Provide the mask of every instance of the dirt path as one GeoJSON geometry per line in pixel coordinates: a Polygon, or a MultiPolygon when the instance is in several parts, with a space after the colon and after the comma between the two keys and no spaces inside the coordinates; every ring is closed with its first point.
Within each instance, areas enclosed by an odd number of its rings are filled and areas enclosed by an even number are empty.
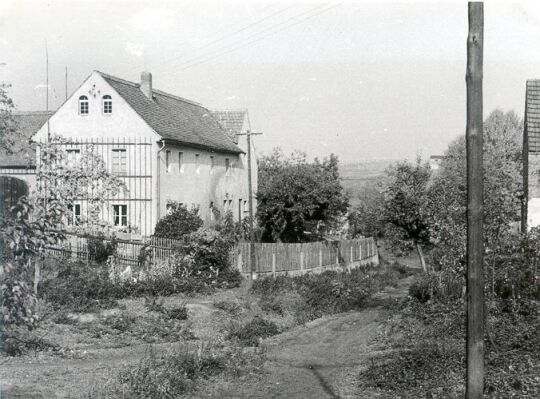
{"type": "MultiPolygon", "coordinates": [[[[364,363],[374,349],[370,342],[376,335],[380,326],[387,316],[387,312],[379,305],[359,312],[350,312],[323,318],[288,331],[267,342],[267,357],[262,376],[249,379],[242,383],[235,383],[204,394],[224,398],[352,398],[358,395],[355,384],[357,371],[364,363]]],[[[405,296],[412,279],[410,277],[399,282],[398,288],[388,288],[376,295],[376,299],[398,298],[405,296]]]]}

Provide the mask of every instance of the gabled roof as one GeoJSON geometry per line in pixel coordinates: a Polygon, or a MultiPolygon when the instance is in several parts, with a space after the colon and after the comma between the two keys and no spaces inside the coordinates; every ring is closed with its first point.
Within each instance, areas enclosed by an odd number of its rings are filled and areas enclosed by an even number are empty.
{"type": "Polygon", "coordinates": [[[540,152],[540,80],[527,80],[526,85],[525,127],[526,131],[528,146],[528,152],[540,152]]]}
{"type": "Polygon", "coordinates": [[[150,127],[166,141],[168,140],[176,143],[218,151],[237,153],[243,152],[227,135],[227,133],[209,110],[197,103],[157,90],[153,89],[153,99],[148,98],[140,89],[140,84],[131,82],[97,71],[117,92],[143,119],[150,127]]]}
{"type": "Polygon", "coordinates": [[[216,110],[212,111],[212,115],[219,121],[222,127],[226,130],[229,137],[237,144],[239,140],[237,134],[242,133],[243,128],[247,113],[247,110],[216,110]]]}
{"type": "Polygon", "coordinates": [[[16,126],[16,130],[18,134],[17,138],[12,149],[13,153],[8,153],[4,150],[0,150],[0,167],[5,168],[10,168],[35,167],[35,144],[30,141],[33,135],[45,124],[47,120],[54,112],[52,111],[28,111],[26,112],[13,112],[12,116],[16,126]]]}

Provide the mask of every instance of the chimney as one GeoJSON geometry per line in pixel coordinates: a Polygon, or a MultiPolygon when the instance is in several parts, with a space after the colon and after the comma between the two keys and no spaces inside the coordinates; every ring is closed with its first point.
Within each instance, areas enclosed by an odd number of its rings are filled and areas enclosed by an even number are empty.
{"type": "Polygon", "coordinates": [[[141,79],[140,88],[143,93],[149,98],[152,99],[152,74],[149,72],[142,72],[141,75],[141,79]]]}

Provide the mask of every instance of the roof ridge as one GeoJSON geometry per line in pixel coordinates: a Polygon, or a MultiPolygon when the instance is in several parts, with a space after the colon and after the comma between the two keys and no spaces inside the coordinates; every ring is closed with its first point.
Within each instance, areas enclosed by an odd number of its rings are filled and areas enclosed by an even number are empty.
{"type": "MultiPolygon", "coordinates": [[[[165,92],[161,90],[153,88],[152,92],[188,103],[194,105],[202,107],[206,109],[202,104],[173,94],[165,92]]],[[[133,86],[139,88],[140,88],[140,84],[121,78],[107,74],[98,70],[95,70],[102,76],[115,81],[133,86]]]]}
{"type": "Polygon", "coordinates": [[[168,93],[158,89],[152,89],[153,93],[157,93],[164,96],[170,97],[177,100],[185,102],[189,104],[199,106],[204,109],[208,110],[207,108],[202,105],[202,104],[185,98],[168,93]]]}

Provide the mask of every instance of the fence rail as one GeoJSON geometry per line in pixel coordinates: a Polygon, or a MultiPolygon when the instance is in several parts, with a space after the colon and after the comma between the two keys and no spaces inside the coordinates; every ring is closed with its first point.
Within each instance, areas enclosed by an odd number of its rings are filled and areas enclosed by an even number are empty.
{"type": "MultiPolygon", "coordinates": [[[[369,262],[378,263],[376,243],[372,237],[359,239],[295,244],[271,243],[258,243],[254,244],[256,261],[255,270],[258,274],[269,274],[300,273],[323,269],[354,265],[360,262],[369,262]]],[[[152,260],[157,261],[168,261],[181,246],[181,241],[167,238],[150,237],[139,241],[117,239],[116,262],[128,266],[138,266],[140,262],[140,255],[143,248],[151,252],[152,260]]],[[[45,251],[51,255],[64,258],[87,259],[91,260],[93,255],[89,248],[90,240],[95,239],[111,242],[112,239],[81,234],[65,233],[66,239],[54,246],[47,247],[45,251]]],[[[250,243],[239,243],[231,250],[230,255],[231,264],[236,266],[243,273],[249,275],[250,243]]]]}

